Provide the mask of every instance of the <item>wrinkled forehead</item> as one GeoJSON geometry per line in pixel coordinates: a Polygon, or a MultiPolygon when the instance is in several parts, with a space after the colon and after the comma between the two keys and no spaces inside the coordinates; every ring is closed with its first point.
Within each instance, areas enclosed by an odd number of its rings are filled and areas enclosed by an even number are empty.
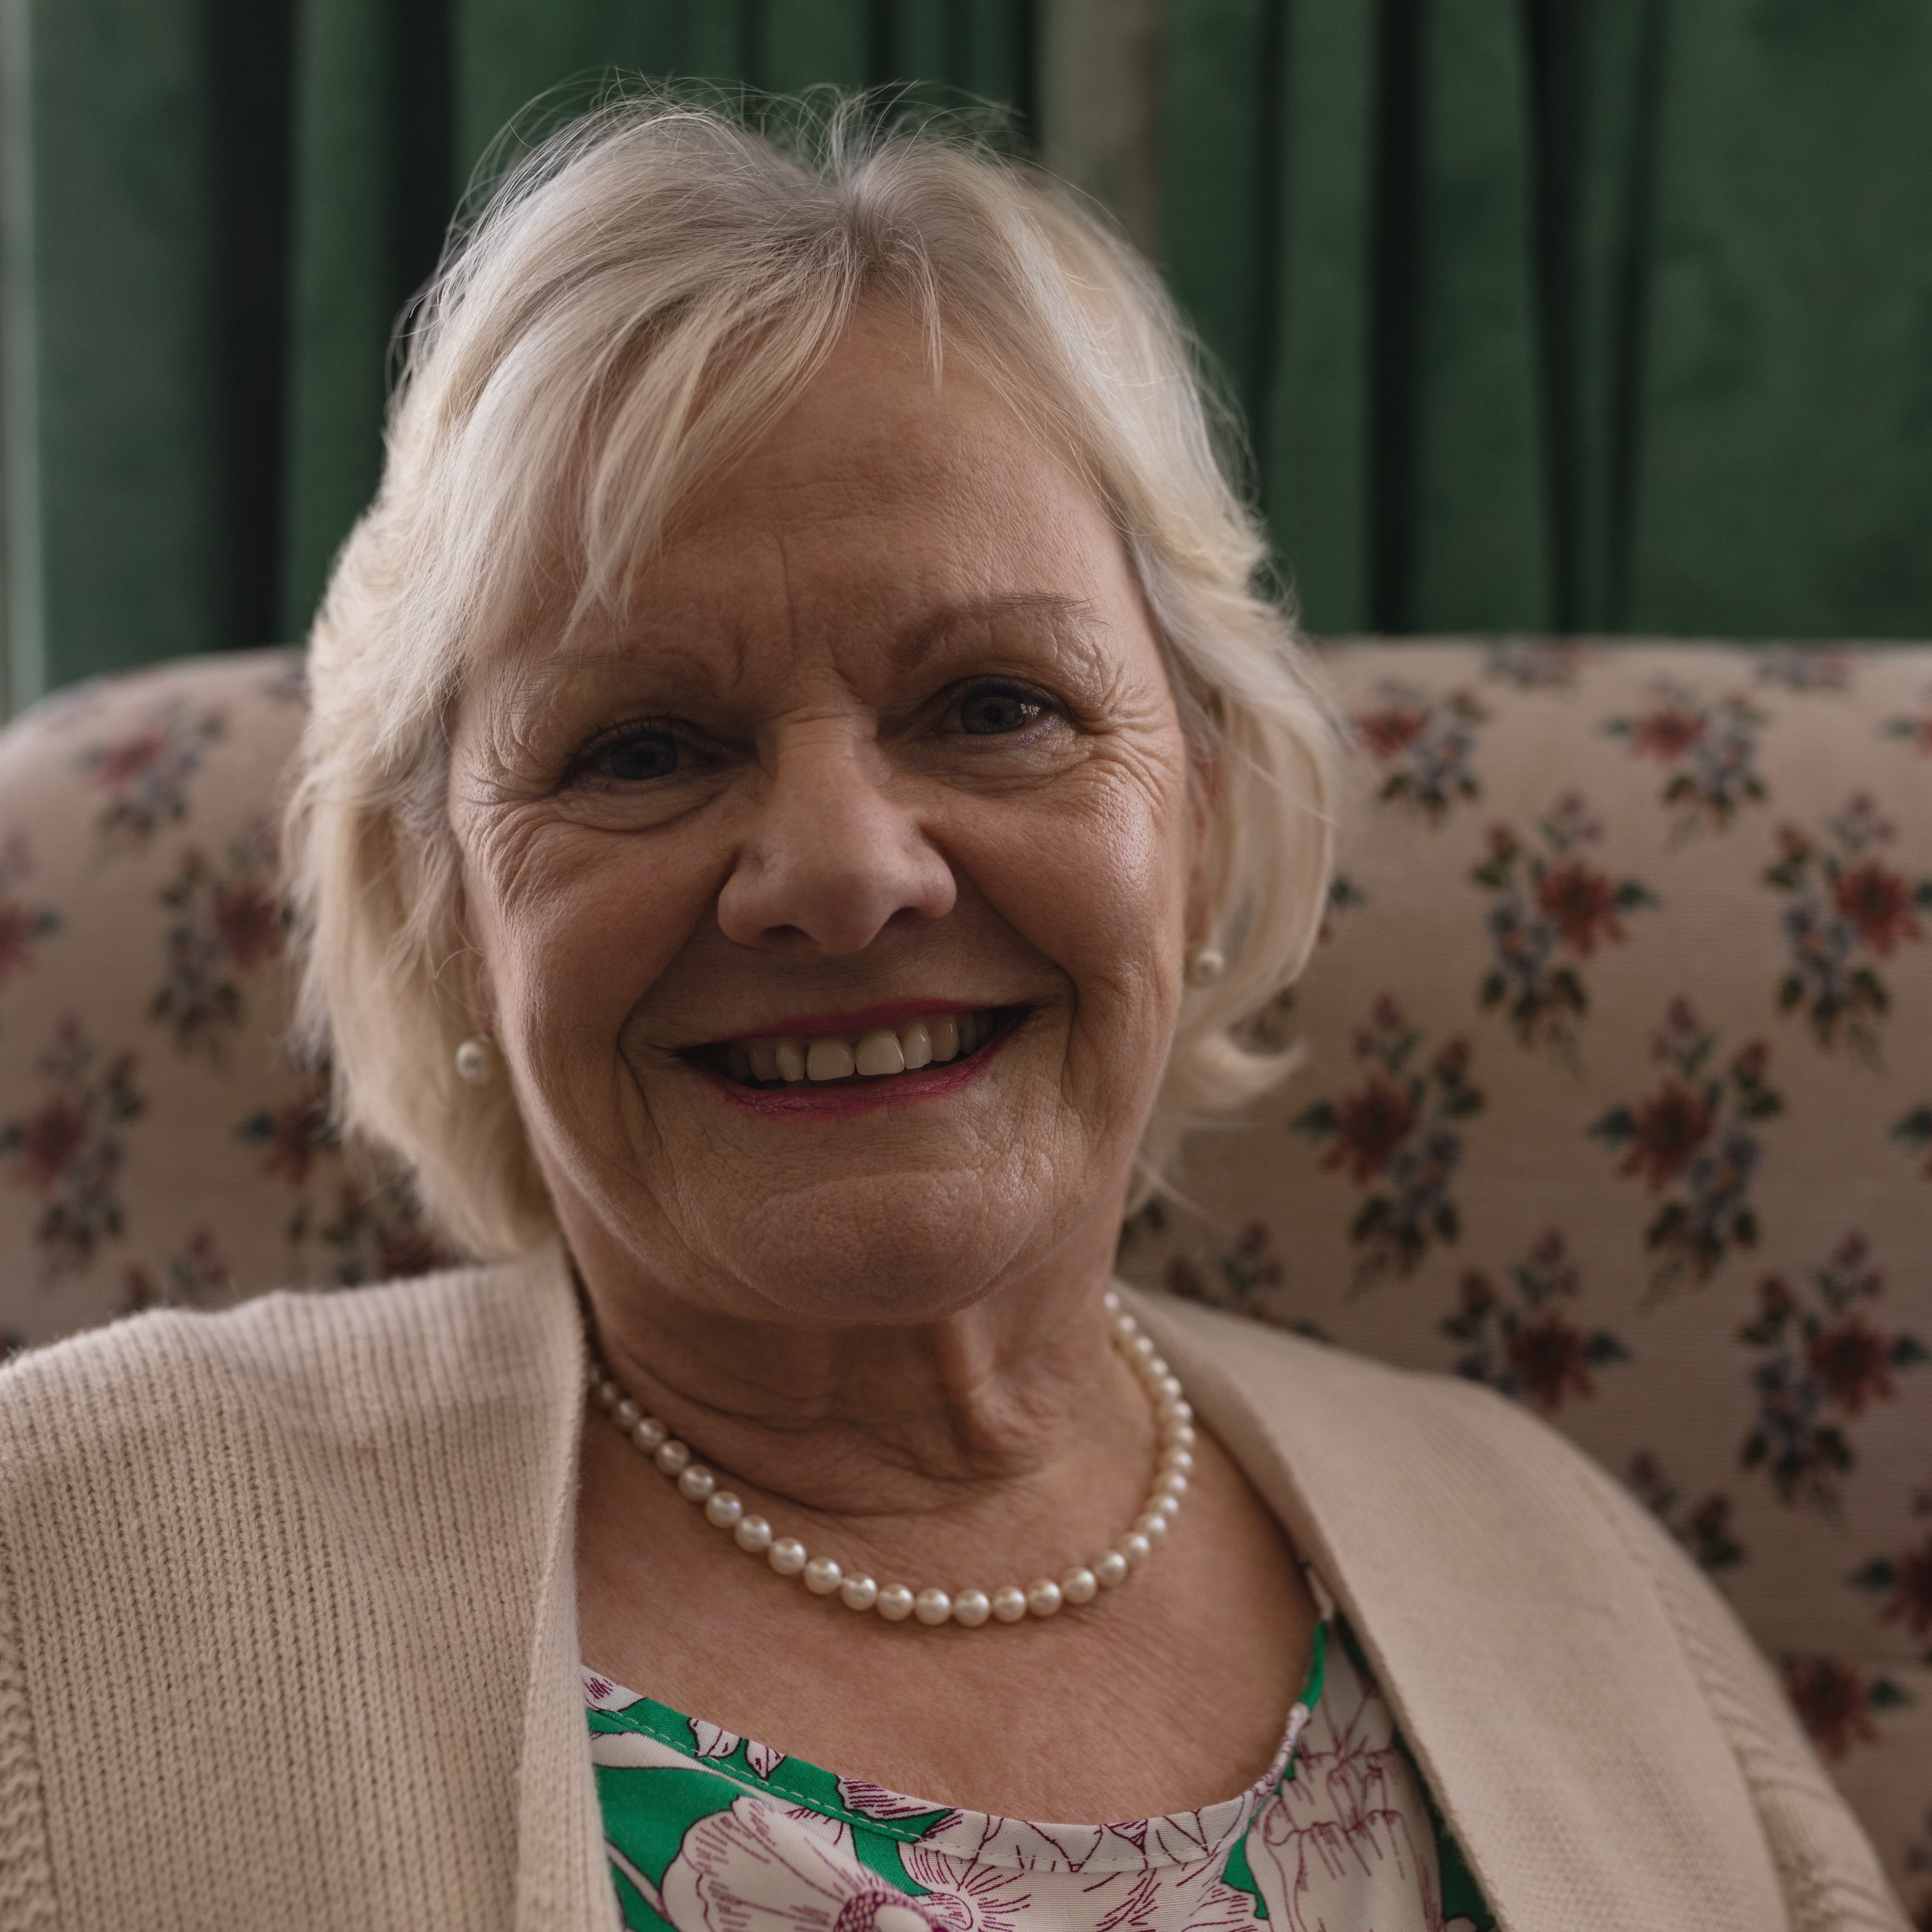
{"type": "Polygon", "coordinates": [[[505,645],[520,674],[537,678],[648,656],[724,688],[768,671],[775,652],[859,652],[905,673],[931,656],[992,634],[1053,632],[1066,645],[1091,644],[1138,599],[1125,548],[1109,513],[1052,437],[970,358],[953,356],[935,367],[904,318],[862,314],[762,432],[718,458],[662,514],[646,553],[594,571],[595,533],[563,534],[544,608],[505,645]]]}

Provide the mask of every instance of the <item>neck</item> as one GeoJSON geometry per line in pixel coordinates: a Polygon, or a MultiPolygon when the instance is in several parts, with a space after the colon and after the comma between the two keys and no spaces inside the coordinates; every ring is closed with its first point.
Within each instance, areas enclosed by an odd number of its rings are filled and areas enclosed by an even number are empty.
{"type": "MultiPolygon", "coordinates": [[[[899,1544],[922,1525],[956,1534],[967,1523],[1064,1506],[1067,1490],[1086,1486],[1097,1462],[1120,1456],[1139,1474],[1153,1436],[1145,1397],[1109,1345],[1102,1300],[1109,1281],[1114,1222],[1106,1220],[1104,1244],[1090,1232],[1040,1264],[996,1280],[963,1308],[927,1319],[832,1327],[724,1313],[675,1292],[652,1270],[618,1265],[594,1243],[573,1242],[593,1334],[610,1374],[639,1406],[662,1419],[749,1504],[899,1544]]],[[[638,1457],[638,1480],[661,1481],[638,1457]]]]}

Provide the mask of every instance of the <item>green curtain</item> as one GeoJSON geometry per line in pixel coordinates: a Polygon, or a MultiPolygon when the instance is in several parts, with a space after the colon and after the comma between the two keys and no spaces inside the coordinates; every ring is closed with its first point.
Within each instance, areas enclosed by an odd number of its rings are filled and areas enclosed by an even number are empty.
{"type": "Polygon", "coordinates": [[[1023,134],[1033,105],[1034,0],[0,0],[0,191],[5,197],[7,586],[11,697],[16,704],[80,676],[195,652],[300,636],[338,545],[376,484],[393,322],[432,268],[448,219],[480,157],[506,122],[547,89],[585,102],[614,74],[686,76],[784,94],[814,85],[911,84],[937,101],[971,96],[1005,104],[1023,134]]]}
{"type": "Polygon", "coordinates": [[[1165,251],[1173,283],[1227,370],[1252,425],[1258,485],[1310,621],[1319,629],[1597,631],[1775,636],[1924,636],[1932,620],[1932,8],[1916,0],[1171,0],[1166,67],[1165,251]]]}
{"type": "MultiPolygon", "coordinates": [[[[1145,133],[1160,154],[1163,265],[1244,410],[1282,569],[1318,629],[1649,631],[1786,636],[1932,633],[1932,7],[1894,0],[1166,0],[1160,98],[1145,133]]],[[[431,265],[450,211],[496,131],[536,94],[610,70],[710,76],[782,92],[818,82],[934,82],[1013,104],[1022,134],[1039,139],[1042,0],[0,0],[7,607],[14,701],[94,671],[301,633],[335,547],[374,483],[392,322],[431,265]]]]}

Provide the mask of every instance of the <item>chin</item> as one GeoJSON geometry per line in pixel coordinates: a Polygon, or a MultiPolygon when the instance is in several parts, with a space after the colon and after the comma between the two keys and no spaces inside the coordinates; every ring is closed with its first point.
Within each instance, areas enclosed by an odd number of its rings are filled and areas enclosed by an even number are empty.
{"type": "Polygon", "coordinates": [[[901,1176],[836,1182],[767,1202],[735,1219],[724,1241],[710,1244],[713,1263],[779,1318],[814,1325],[909,1325],[941,1318],[971,1306],[1052,1245],[1040,1238],[1059,1219],[1036,1190],[1000,1176],[901,1176]]]}

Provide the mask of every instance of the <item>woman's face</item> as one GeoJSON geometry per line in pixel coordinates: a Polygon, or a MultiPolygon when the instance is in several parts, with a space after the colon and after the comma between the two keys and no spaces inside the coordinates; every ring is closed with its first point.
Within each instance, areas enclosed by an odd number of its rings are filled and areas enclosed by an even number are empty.
{"type": "Polygon", "coordinates": [[[588,1272],[617,1265],[716,1311],[805,1326],[929,1320],[1045,1268],[1088,1268],[1111,1253],[1123,1190],[1172,1037],[1203,814],[1172,692],[1120,542],[1094,498],[956,355],[937,389],[908,326],[862,317],[794,406],[680,524],[620,629],[561,650],[546,640],[476,676],[458,711],[448,808],[460,848],[476,1010],[498,1040],[568,1240],[588,1272]]]}

